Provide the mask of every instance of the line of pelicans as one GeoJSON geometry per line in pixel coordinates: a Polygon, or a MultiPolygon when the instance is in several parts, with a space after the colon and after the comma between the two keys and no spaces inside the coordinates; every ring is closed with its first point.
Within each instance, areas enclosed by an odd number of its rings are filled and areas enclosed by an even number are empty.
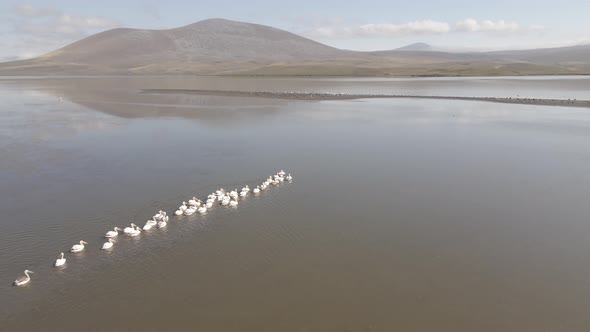
{"type": "MultiPolygon", "coordinates": [[[[224,206],[237,207],[239,197],[245,197],[252,191],[255,195],[266,189],[271,185],[277,185],[282,182],[286,181],[291,182],[292,178],[291,174],[287,174],[282,170],[274,175],[269,177],[258,186],[252,190],[247,185],[238,193],[237,189],[227,192],[222,188],[207,196],[205,203],[194,197],[186,202],[183,201],[181,206],[175,211],[175,215],[179,216],[183,215],[188,216],[197,212],[203,215],[217,201],[224,206]]],[[[106,233],[104,237],[108,239],[100,248],[104,250],[112,248],[114,244],[112,239],[118,236],[120,231],[129,236],[138,236],[143,231],[149,230],[154,227],[161,228],[166,227],[169,217],[164,211],[160,210],[153,218],[147,221],[143,228],[140,228],[132,222],[130,226],[123,229],[116,227],[106,233]]],[[[17,278],[12,285],[17,286],[21,286],[30,282],[31,278],[29,273],[35,273],[29,270],[25,270],[24,275],[17,278]]],[[[74,253],[83,251],[88,243],[82,240],[71,247],[70,252],[74,253]]],[[[55,267],[60,267],[65,265],[66,261],[63,251],[56,260],[54,264],[55,267]]]]}

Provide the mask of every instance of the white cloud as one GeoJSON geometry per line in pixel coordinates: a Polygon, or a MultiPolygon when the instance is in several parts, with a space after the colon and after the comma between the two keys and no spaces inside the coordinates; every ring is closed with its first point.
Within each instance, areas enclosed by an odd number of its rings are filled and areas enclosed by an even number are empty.
{"type": "Polygon", "coordinates": [[[470,18],[459,22],[455,23],[455,30],[462,32],[524,32],[526,31],[541,30],[545,28],[543,26],[539,25],[522,26],[515,22],[509,22],[502,20],[494,21],[490,20],[486,20],[478,21],[474,19],[470,18]]]}
{"type": "Polygon", "coordinates": [[[62,14],[55,21],[55,26],[57,32],[63,31],[67,33],[76,32],[82,34],[86,33],[90,30],[95,29],[107,29],[117,27],[120,25],[117,21],[108,18],[96,17],[74,16],[62,14]]]}
{"type": "Polygon", "coordinates": [[[424,20],[422,21],[417,21],[401,24],[370,24],[362,25],[359,27],[361,34],[366,35],[384,35],[384,36],[400,34],[423,33],[445,33],[450,31],[450,27],[448,23],[429,20],[424,20]]]}
{"type": "Polygon", "coordinates": [[[445,22],[430,20],[421,20],[397,24],[390,23],[374,24],[367,24],[350,27],[318,27],[304,33],[306,36],[324,39],[353,38],[389,38],[420,34],[443,34],[456,32],[475,33],[512,33],[533,31],[545,29],[541,25],[522,26],[515,22],[485,20],[480,21],[469,18],[453,24],[445,22]]]}
{"type": "Polygon", "coordinates": [[[306,33],[306,35],[323,38],[340,38],[363,37],[392,37],[411,34],[434,33],[448,33],[451,29],[449,24],[445,22],[441,22],[430,20],[422,20],[399,24],[384,23],[386,24],[366,24],[354,27],[335,28],[321,27],[306,33]]]}
{"type": "Polygon", "coordinates": [[[14,18],[9,21],[12,23],[12,32],[10,38],[11,41],[7,47],[0,50],[0,58],[8,59],[19,58],[27,58],[40,55],[64,46],[79,39],[98,32],[112,28],[119,27],[120,23],[114,20],[107,18],[95,16],[84,16],[67,14],[60,10],[55,8],[48,8],[36,7],[29,5],[22,5],[14,8],[14,18]]]}

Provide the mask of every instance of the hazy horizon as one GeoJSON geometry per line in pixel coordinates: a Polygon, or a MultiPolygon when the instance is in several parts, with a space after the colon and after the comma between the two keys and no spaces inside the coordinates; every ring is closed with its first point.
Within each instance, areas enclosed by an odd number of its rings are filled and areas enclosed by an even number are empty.
{"type": "Polygon", "coordinates": [[[65,0],[58,0],[49,5],[43,1],[10,1],[0,5],[0,61],[8,61],[38,56],[96,33],[119,27],[146,29],[163,29],[174,28],[210,18],[220,18],[266,25],[285,30],[337,48],[362,51],[390,50],[419,42],[427,43],[442,50],[478,51],[556,47],[590,43],[590,24],[583,15],[590,10],[590,3],[574,0],[564,9],[560,3],[549,1],[522,1],[518,3],[503,1],[485,4],[456,0],[443,2],[423,1],[402,4],[398,1],[367,1],[360,9],[357,5],[327,1],[320,4],[303,1],[296,3],[285,3],[266,1],[258,2],[256,6],[228,1],[220,1],[204,6],[181,0],[168,1],[165,5],[154,1],[144,1],[132,3],[122,3],[109,0],[94,4],[88,3],[80,4],[65,0]],[[535,16],[528,15],[534,7],[535,16]]]}

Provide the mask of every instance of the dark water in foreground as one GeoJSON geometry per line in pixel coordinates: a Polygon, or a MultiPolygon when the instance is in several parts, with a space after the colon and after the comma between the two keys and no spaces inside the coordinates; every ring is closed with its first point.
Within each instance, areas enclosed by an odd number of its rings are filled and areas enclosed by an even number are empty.
{"type": "MultiPolygon", "coordinates": [[[[364,81],[147,78],[3,80],[0,84],[0,331],[136,330],[143,331],[182,330],[225,331],[586,331],[590,323],[590,111],[583,109],[429,100],[370,100],[311,102],[175,95],[136,95],[137,88],[219,87],[251,89],[255,87],[301,90],[369,90],[405,86],[401,83],[364,81]],[[180,202],[194,195],[201,197],[220,187],[230,189],[257,184],[280,167],[293,173],[295,181],[247,198],[234,210],[217,206],[205,216],[172,218],[166,229],[154,229],[136,238],[119,237],[111,252],[99,251],[106,230],[134,222],[141,225],[161,207],[171,215],[180,202]],[[67,254],[67,267],[60,271],[51,266],[57,255],[82,239],[90,243],[85,253],[67,254]],[[11,283],[25,269],[36,271],[29,286],[12,288],[11,283]]],[[[521,81],[523,94],[579,98],[589,79],[521,81]]],[[[473,89],[502,97],[516,92],[513,80],[476,82],[422,82],[453,95],[473,89]]],[[[419,84],[412,80],[405,88],[415,89],[419,84]]]]}

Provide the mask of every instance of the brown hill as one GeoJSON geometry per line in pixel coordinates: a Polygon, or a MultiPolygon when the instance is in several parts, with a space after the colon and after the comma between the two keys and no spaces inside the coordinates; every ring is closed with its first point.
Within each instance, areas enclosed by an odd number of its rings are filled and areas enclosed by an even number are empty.
{"type": "Polygon", "coordinates": [[[119,28],[99,33],[37,58],[26,60],[0,63],[0,75],[81,75],[134,74],[276,75],[485,75],[572,74],[590,73],[590,46],[538,50],[477,53],[449,53],[426,50],[423,45],[399,50],[375,52],[359,52],[337,49],[282,30],[262,25],[219,19],[209,19],[179,28],[164,30],[152,30],[119,28]]]}

